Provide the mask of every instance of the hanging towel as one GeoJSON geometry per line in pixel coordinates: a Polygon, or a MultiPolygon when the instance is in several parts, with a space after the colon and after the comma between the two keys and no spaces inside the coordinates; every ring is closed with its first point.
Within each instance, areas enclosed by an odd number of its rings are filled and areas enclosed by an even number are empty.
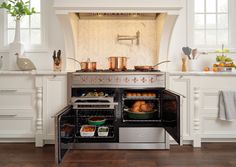
{"type": "Polygon", "coordinates": [[[219,102],[218,107],[219,111],[218,112],[218,118],[222,120],[231,121],[236,121],[236,92],[230,91],[220,91],[219,94],[219,102]]]}

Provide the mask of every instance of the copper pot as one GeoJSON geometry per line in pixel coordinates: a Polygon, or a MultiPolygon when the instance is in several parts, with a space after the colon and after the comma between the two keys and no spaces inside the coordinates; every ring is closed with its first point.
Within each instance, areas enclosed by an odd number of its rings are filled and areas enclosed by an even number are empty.
{"type": "Polygon", "coordinates": [[[109,70],[116,71],[123,71],[127,70],[127,57],[110,57],[108,58],[109,64],[109,70]]]}
{"type": "Polygon", "coordinates": [[[79,63],[81,68],[81,71],[96,71],[97,67],[96,69],[96,62],[91,62],[89,58],[88,60],[84,62],[80,62],[77,60],[73,58],[67,58],[73,60],[79,63]]]}

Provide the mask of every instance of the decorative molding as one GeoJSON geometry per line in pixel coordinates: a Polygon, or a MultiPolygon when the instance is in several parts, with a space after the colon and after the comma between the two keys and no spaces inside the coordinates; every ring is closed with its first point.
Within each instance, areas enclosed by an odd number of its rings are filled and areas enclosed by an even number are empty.
{"type": "Polygon", "coordinates": [[[201,129],[200,129],[201,127],[200,122],[201,124],[200,119],[200,110],[199,112],[200,106],[200,102],[199,104],[200,96],[200,89],[199,87],[195,87],[193,88],[194,92],[194,137],[193,146],[196,147],[201,147],[201,129]]]}
{"type": "Polygon", "coordinates": [[[36,87],[36,98],[37,110],[36,123],[36,127],[35,142],[35,146],[38,147],[42,147],[43,145],[43,110],[42,109],[43,105],[42,107],[43,102],[42,104],[43,96],[43,88],[41,87],[36,87]]]}

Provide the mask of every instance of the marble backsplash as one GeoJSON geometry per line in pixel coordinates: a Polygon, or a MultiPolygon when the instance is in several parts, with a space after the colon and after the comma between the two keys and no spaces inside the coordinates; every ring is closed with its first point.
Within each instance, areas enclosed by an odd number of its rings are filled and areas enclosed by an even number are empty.
{"type": "Polygon", "coordinates": [[[125,56],[129,57],[128,62],[128,68],[133,68],[134,65],[153,65],[157,62],[158,58],[157,48],[157,24],[156,20],[79,20],[77,38],[76,59],[80,61],[86,61],[89,57],[91,61],[97,61],[97,69],[104,69],[108,68],[108,57],[113,56],[125,56]],[[117,35],[130,35],[135,36],[137,31],[140,31],[140,44],[136,46],[136,41],[133,42],[129,41],[117,41],[117,35]]]}

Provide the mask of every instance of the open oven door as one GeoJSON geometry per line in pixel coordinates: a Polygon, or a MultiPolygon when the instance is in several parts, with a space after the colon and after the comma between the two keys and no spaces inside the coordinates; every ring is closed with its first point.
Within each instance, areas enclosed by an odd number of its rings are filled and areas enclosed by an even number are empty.
{"type": "Polygon", "coordinates": [[[63,158],[68,150],[70,149],[72,144],[74,143],[75,125],[75,113],[71,105],[68,106],[64,108],[59,112],[55,115],[55,160],[57,165],[58,165],[62,162],[63,158]]]}
{"type": "Polygon", "coordinates": [[[162,117],[163,125],[165,129],[174,140],[180,145],[182,145],[182,111],[181,113],[182,107],[182,98],[183,96],[181,95],[168,90],[164,90],[162,94],[162,100],[161,104],[162,112],[162,117]]]}

